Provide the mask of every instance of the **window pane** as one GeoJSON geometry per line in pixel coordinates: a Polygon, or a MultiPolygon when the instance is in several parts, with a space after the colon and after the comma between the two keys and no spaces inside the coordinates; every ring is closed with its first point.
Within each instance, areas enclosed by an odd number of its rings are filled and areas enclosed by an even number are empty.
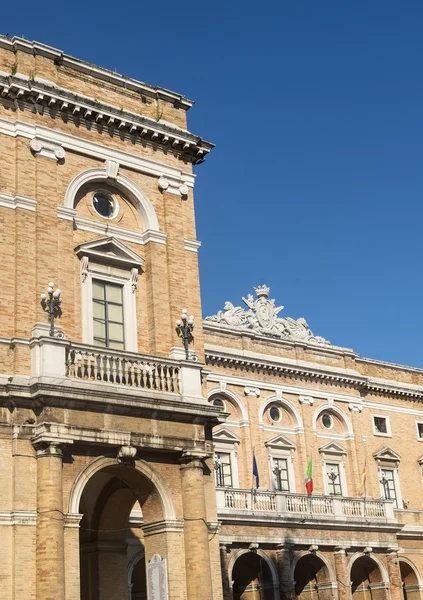
{"type": "Polygon", "coordinates": [[[274,486],[276,490],[281,491],[289,492],[289,481],[288,476],[287,459],[275,458],[273,461],[274,486]]]}
{"type": "Polygon", "coordinates": [[[123,329],[123,325],[111,323],[109,323],[109,339],[111,340],[123,342],[124,338],[123,329]]]}
{"type": "Polygon", "coordinates": [[[96,281],[93,281],[93,298],[96,299],[104,300],[105,298],[104,289],[104,285],[96,281]]]}
{"type": "Polygon", "coordinates": [[[105,338],[106,336],[106,331],[105,324],[101,322],[94,320],[94,337],[99,338],[105,338]]]}
{"type": "Polygon", "coordinates": [[[336,463],[326,463],[326,470],[328,485],[329,493],[332,495],[342,495],[341,485],[340,480],[340,474],[339,465],[336,463]]]}
{"type": "Polygon", "coordinates": [[[93,314],[94,318],[105,320],[105,305],[102,303],[94,300],[93,305],[93,314]]]}
{"type": "Polygon", "coordinates": [[[120,323],[123,323],[123,311],[122,306],[112,304],[108,304],[108,320],[120,323]]]}
{"type": "Polygon", "coordinates": [[[232,487],[232,477],[231,468],[230,453],[221,453],[219,452],[215,454],[215,467],[216,485],[219,487],[232,487]]]}
{"type": "Polygon", "coordinates": [[[387,428],[386,419],[381,417],[374,417],[374,422],[376,431],[380,433],[387,433],[387,428]]]}
{"type": "Polygon", "coordinates": [[[422,423],[418,423],[418,435],[420,439],[423,439],[423,425],[422,423]]]}
{"type": "Polygon", "coordinates": [[[106,298],[108,302],[114,302],[120,304],[122,304],[122,288],[119,286],[111,285],[107,285],[106,290],[106,298]]]}
{"type": "Polygon", "coordinates": [[[124,344],[125,343],[121,342],[110,341],[109,343],[109,347],[113,349],[124,350],[124,344]]]}
{"type": "Polygon", "coordinates": [[[102,347],[106,347],[106,343],[104,339],[103,340],[95,338],[94,339],[94,345],[97,346],[102,347]]]}

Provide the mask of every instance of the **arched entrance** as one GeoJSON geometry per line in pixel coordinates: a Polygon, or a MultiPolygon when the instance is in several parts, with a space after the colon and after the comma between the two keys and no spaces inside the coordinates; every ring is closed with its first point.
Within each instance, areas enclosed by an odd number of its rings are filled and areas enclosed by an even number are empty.
{"type": "Polygon", "coordinates": [[[370,556],[364,555],[358,557],[352,564],[350,577],[351,581],[353,600],[386,600],[386,585],[383,580],[382,572],[377,562],[370,556]]]}
{"type": "Polygon", "coordinates": [[[164,482],[160,480],[148,464],[138,461],[132,465],[119,463],[114,459],[101,458],[95,460],[76,481],[71,496],[71,504],[76,504],[79,495],[78,513],[83,514],[80,525],[80,588],[81,600],[146,600],[146,587],[145,564],[156,552],[163,556],[167,545],[165,532],[144,536],[143,528],[151,523],[164,521],[174,512],[170,497],[164,488],[164,482]],[[168,496],[163,498],[163,491],[168,496]]]}
{"type": "Polygon", "coordinates": [[[403,559],[399,560],[403,593],[404,600],[420,600],[421,598],[420,580],[416,570],[414,566],[410,562],[403,559]]]}
{"type": "Polygon", "coordinates": [[[296,564],[294,572],[295,592],[296,598],[303,600],[329,600],[333,595],[333,587],[329,570],[326,564],[320,557],[315,554],[310,553],[301,557],[296,564]]]}
{"type": "Polygon", "coordinates": [[[267,559],[260,554],[255,552],[247,551],[240,555],[236,560],[232,569],[233,593],[233,600],[275,600],[275,583],[273,575],[267,559]]]}

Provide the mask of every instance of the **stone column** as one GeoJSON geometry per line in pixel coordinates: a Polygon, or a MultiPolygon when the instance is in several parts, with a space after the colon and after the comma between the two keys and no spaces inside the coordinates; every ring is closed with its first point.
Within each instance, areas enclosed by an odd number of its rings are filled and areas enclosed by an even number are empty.
{"type": "Polygon", "coordinates": [[[221,570],[222,580],[223,596],[223,600],[233,600],[232,588],[231,583],[229,579],[228,567],[227,552],[227,548],[225,544],[220,544],[220,552],[221,570]]]}
{"type": "Polygon", "coordinates": [[[294,582],[291,570],[292,563],[291,558],[291,545],[278,544],[278,548],[276,553],[276,557],[279,581],[279,596],[280,600],[293,600],[295,596],[294,582]]]}
{"type": "Polygon", "coordinates": [[[335,565],[337,585],[338,589],[338,600],[351,600],[352,596],[351,590],[350,579],[347,573],[347,555],[346,548],[342,547],[336,547],[334,553],[335,565]]]}
{"type": "Polygon", "coordinates": [[[36,444],[37,472],[37,513],[36,560],[36,600],[65,600],[64,554],[64,523],[62,489],[62,452],[59,444],[49,442],[36,444]]]}
{"type": "Polygon", "coordinates": [[[400,566],[398,556],[398,549],[394,548],[388,548],[386,554],[386,558],[388,570],[389,580],[391,585],[390,592],[391,600],[403,600],[402,580],[401,575],[400,566]]]}
{"type": "Polygon", "coordinates": [[[205,500],[203,476],[203,460],[207,455],[192,452],[184,454],[181,463],[182,496],[184,523],[184,534],[187,600],[213,600],[212,584],[206,507],[205,500]]]}

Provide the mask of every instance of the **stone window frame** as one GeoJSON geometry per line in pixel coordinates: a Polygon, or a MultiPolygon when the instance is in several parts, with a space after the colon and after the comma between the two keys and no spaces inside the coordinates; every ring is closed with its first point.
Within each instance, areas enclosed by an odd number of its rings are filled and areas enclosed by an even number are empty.
{"type": "Polygon", "coordinates": [[[278,458],[287,460],[288,481],[289,485],[289,492],[279,492],[282,493],[296,493],[296,486],[294,464],[294,459],[296,448],[295,444],[281,435],[279,435],[265,443],[268,453],[268,462],[269,478],[271,491],[276,491],[274,485],[274,476],[273,469],[275,465],[273,460],[278,458]]]}
{"type": "Polygon", "coordinates": [[[416,428],[417,440],[423,442],[423,425],[423,421],[419,420],[417,420],[416,422],[415,420],[416,428]],[[421,425],[422,427],[422,434],[420,437],[419,430],[419,425],[421,425]]]}
{"type": "Polygon", "coordinates": [[[371,413],[372,423],[373,435],[380,437],[392,437],[391,427],[390,423],[390,419],[389,415],[376,413],[371,413]],[[376,431],[375,420],[375,418],[381,418],[385,420],[386,422],[386,433],[376,431]]]}
{"type": "Polygon", "coordinates": [[[230,460],[232,480],[232,485],[233,489],[239,489],[238,453],[238,450],[240,441],[238,437],[227,429],[221,429],[213,434],[214,456],[216,452],[226,453],[230,455],[230,460]]]}
{"type": "Polygon", "coordinates": [[[389,448],[385,448],[373,455],[377,463],[377,473],[380,493],[380,497],[384,499],[384,492],[383,485],[380,481],[382,470],[393,470],[393,479],[397,503],[397,509],[403,509],[403,500],[399,472],[399,466],[401,458],[398,454],[389,448]]]}
{"type": "Polygon", "coordinates": [[[329,489],[329,484],[327,476],[327,464],[337,464],[339,469],[341,496],[337,497],[348,497],[348,489],[346,473],[346,466],[347,450],[339,444],[331,442],[318,449],[321,456],[322,462],[321,461],[324,490],[324,495],[332,496],[329,489]]]}

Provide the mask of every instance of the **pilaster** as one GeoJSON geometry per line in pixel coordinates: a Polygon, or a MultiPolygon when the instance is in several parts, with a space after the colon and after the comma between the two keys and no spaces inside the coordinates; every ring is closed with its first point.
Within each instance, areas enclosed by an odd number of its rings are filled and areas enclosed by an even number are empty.
{"type": "Polygon", "coordinates": [[[347,576],[347,553],[345,547],[336,547],[334,553],[335,565],[337,585],[338,589],[338,600],[351,600],[352,596],[351,591],[351,587],[349,579],[347,576]]]}
{"type": "Polygon", "coordinates": [[[390,590],[390,594],[391,600],[403,600],[402,580],[401,575],[399,562],[398,555],[398,549],[394,548],[388,548],[386,553],[386,557],[389,579],[391,585],[390,590]]]}
{"type": "Polygon", "coordinates": [[[283,544],[279,544],[278,549],[276,553],[276,557],[279,581],[279,596],[280,600],[293,600],[295,596],[294,582],[292,576],[292,554],[290,545],[283,544]]]}

